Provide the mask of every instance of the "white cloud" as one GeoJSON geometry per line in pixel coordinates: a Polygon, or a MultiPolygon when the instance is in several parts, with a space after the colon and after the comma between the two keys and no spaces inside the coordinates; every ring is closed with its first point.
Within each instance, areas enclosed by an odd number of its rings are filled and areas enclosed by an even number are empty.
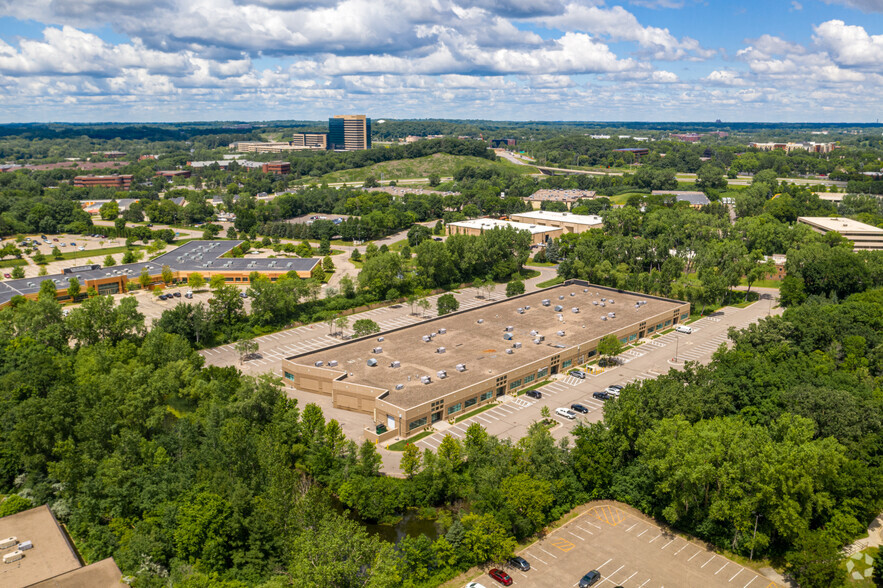
{"type": "Polygon", "coordinates": [[[746,82],[740,78],[739,74],[733,71],[727,70],[714,70],[703,79],[714,84],[717,84],[729,86],[742,86],[746,85],[746,82]]]}
{"type": "Polygon", "coordinates": [[[828,4],[837,4],[864,11],[865,12],[883,12],[883,0],[823,0],[828,4]]]}
{"type": "Polygon", "coordinates": [[[814,27],[814,39],[818,45],[827,50],[833,60],[839,64],[849,67],[865,67],[876,70],[883,70],[883,61],[881,57],[883,53],[883,35],[869,35],[863,27],[855,25],[846,25],[842,20],[831,20],[814,27]]]}

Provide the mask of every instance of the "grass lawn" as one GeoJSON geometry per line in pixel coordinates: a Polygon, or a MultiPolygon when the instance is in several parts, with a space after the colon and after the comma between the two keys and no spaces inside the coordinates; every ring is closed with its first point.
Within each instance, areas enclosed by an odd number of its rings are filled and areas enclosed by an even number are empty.
{"type": "MultiPolygon", "coordinates": [[[[782,283],[781,280],[773,280],[770,279],[766,280],[758,280],[752,283],[751,286],[753,288],[757,287],[766,288],[770,288],[779,289],[782,283]]],[[[744,286],[748,286],[747,282],[744,278],[740,280],[740,285],[744,286]]]]}
{"type": "Polygon", "coordinates": [[[553,380],[548,379],[534,384],[517,392],[518,396],[522,395],[527,392],[539,388],[548,384],[553,380]]]}
{"type": "MultiPolygon", "coordinates": [[[[63,252],[61,257],[59,259],[67,260],[94,257],[105,257],[106,255],[126,252],[129,248],[123,246],[115,247],[92,250],[74,251],[63,252]]],[[[146,250],[146,247],[140,246],[130,248],[134,251],[146,250]]],[[[56,258],[50,254],[46,255],[47,261],[56,261],[56,258]]]]}
{"type": "Polygon", "coordinates": [[[630,192],[626,192],[610,197],[611,203],[621,205],[625,205],[629,197],[636,195],[640,197],[645,197],[649,195],[645,193],[630,192]]]}
{"type": "Polygon", "coordinates": [[[480,413],[495,407],[499,404],[493,402],[488,404],[470,412],[460,416],[455,419],[455,423],[458,423],[480,413]]]}
{"type": "Polygon", "coordinates": [[[875,586],[873,579],[864,576],[867,569],[873,569],[873,563],[868,563],[869,558],[872,562],[880,555],[878,548],[872,547],[854,554],[841,563],[841,567],[846,568],[849,578],[847,585],[853,587],[866,587],[871,588],[875,586]],[[861,579],[856,578],[855,574],[859,575],[861,579]]]}
{"type": "Polygon", "coordinates": [[[525,264],[526,266],[543,267],[556,267],[558,263],[544,262],[537,262],[531,259],[525,264]]]}
{"type": "Polygon", "coordinates": [[[0,261],[0,268],[10,268],[20,266],[27,266],[28,264],[25,259],[9,259],[0,261]]]}
{"type": "Polygon", "coordinates": [[[451,177],[456,170],[467,165],[478,168],[485,169],[492,168],[509,170],[521,174],[537,173],[536,169],[530,166],[517,165],[504,160],[494,162],[483,158],[464,156],[457,156],[441,153],[424,157],[383,162],[366,167],[329,173],[318,178],[319,182],[335,183],[344,182],[355,184],[361,184],[371,175],[379,181],[382,175],[384,183],[390,180],[396,180],[410,178],[425,178],[434,172],[442,177],[451,177]]]}
{"type": "Polygon", "coordinates": [[[556,276],[555,278],[542,282],[538,283],[537,286],[539,288],[546,288],[554,286],[560,284],[564,282],[564,278],[560,276],[556,276]]]}
{"type": "Polygon", "coordinates": [[[392,451],[403,451],[406,445],[414,443],[425,437],[426,437],[434,433],[436,431],[429,429],[431,430],[424,431],[416,435],[410,437],[406,439],[403,439],[389,446],[388,449],[392,451]]]}
{"type": "Polygon", "coordinates": [[[532,279],[539,276],[541,272],[537,270],[531,270],[523,268],[521,272],[521,276],[523,280],[532,279]]]}

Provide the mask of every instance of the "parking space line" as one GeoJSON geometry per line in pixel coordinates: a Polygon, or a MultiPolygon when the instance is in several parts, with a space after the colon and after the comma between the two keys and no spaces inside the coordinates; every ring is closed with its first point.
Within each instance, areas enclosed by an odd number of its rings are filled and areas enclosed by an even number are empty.
{"type": "Polygon", "coordinates": [[[675,539],[672,539],[672,540],[661,548],[662,549],[664,549],[670,545],[675,542],[675,539]]]}
{"type": "Polygon", "coordinates": [[[744,571],[744,568],[740,567],[739,570],[727,581],[731,582],[740,574],[744,571]]]}
{"type": "Polygon", "coordinates": [[[716,572],[715,571],[715,575],[719,574],[724,569],[728,566],[730,562],[728,561],[726,561],[724,565],[716,572]]]}
{"type": "Polygon", "coordinates": [[[533,559],[535,559],[541,562],[542,564],[547,565],[549,565],[548,564],[537,556],[533,554],[527,554],[533,559]]]}
{"type": "Polygon", "coordinates": [[[576,525],[580,530],[589,534],[595,534],[590,530],[586,529],[578,525],[576,525]]]}
{"type": "Polygon", "coordinates": [[[557,556],[554,555],[548,552],[540,547],[536,547],[551,557],[557,559],[557,556]]]}
{"type": "Polygon", "coordinates": [[[752,582],[756,580],[757,576],[753,576],[749,581],[749,582],[745,584],[743,588],[748,588],[748,587],[752,582]]]}
{"type": "Polygon", "coordinates": [[[652,543],[661,537],[662,537],[662,533],[661,533],[649,541],[649,543],[652,543]]]}
{"type": "Polygon", "coordinates": [[[686,544],[680,548],[676,553],[675,551],[675,555],[679,554],[684,549],[689,545],[690,545],[689,541],[688,543],[684,543],[686,544]]]}
{"type": "Polygon", "coordinates": [[[638,572],[636,571],[637,572],[633,572],[629,577],[624,580],[617,583],[619,585],[623,585],[628,582],[631,578],[635,576],[638,572]]]}
{"type": "Polygon", "coordinates": [[[717,555],[712,555],[710,559],[704,564],[700,567],[703,568],[711,562],[716,556],[717,555]]]}
{"type": "Polygon", "coordinates": [[[638,536],[639,537],[646,533],[649,529],[645,529],[645,530],[641,532],[638,536]]]}
{"type": "Polygon", "coordinates": [[[585,541],[585,539],[568,530],[567,532],[575,537],[576,537],[582,541],[585,541]]]}
{"type": "Polygon", "coordinates": [[[602,564],[596,567],[596,570],[600,570],[601,566],[602,567],[611,561],[613,560],[611,559],[609,559],[602,564]]]}
{"type": "Polygon", "coordinates": [[[702,553],[702,550],[699,550],[692,556],[688,559],[688,562],[692,560],[694,558],[701,553],[702,553]]]}
{"type": "Polygon", "coordinates": [[[645,582],[641,584],[638,588],[643,588],[649,581],[650,583],[650,578],[648,578],[645,582]]]}
{"type": "Polygon", "coordinates": [[[636,523],[634,524],[625,531],[627,532],[631,531],[634,527],[638,525],[638,523],[636,523]]]}

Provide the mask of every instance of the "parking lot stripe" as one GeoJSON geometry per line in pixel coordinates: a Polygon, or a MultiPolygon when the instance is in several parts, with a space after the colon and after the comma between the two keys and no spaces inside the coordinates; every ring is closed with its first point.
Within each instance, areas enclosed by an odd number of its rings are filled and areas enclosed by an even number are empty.
{"type": "Polygon", "coordinates": [[[749,581],[749,582],[745,584],[743,588],[748,588],[748,587],[757,577],[758,576],[753,576],[749,581]]]}
{"type": "Polygon", "coordinates": [[[585,539],[568,530],[567,532],[575,537],[576,537],[582,541],[585,541],[585,539]]]}
{"type": "Polygon", "coordinates": [[[730,562],[727,561],[716,573],[715,571],[715,575],[719,574],[725,568],[729,565],[730,562]]]}
{"type": "Polygon", "coordinates": [[[716,556],[714,555],[712,555],[710,559],[704,564],[700,567],[703,568],[711,562],[716,556]]]}
{"type": "MultiPolygon", "coordinates": [[[[609,579],[610,576],[611,577],[621,570],[624,566],[625,565],[621,565],[618,569],[614,571],[607,575],[609,579]]],[[[606,578],[604,579],[606,579],[612,583],[613,583],[613,581],[606,578]]]]}
{"type": "Polygon", "coordinates": [[[664,549],[670,545],[675,542],[675,539],[672,539],[672,540],[661,548],[662,549],[664,549]]]}
{"type": "Polygon", "coordinates": [[[680,548],[676,553],[675,551],[675,555],[679,554],[684,549],[689,545],[689,543],[685,543],[685,545],[680,548]]]}
{"type": "Polygon", "coordinates": [[[540,547],[537,547],[538,549],[542,551],[546,554],[553,558],[557,559],[558,558],[554,555],[548,552],[540,547]]]}
{"type": "Polygon", "coordinates": [[[690,561],[702,552],[703,551],[699,550],[692,556],[687,560],[690,561]]]}
{"type": "Polygon", "coordinates": [[[643,586],[650,582],[650,578],[648,578],[645,582],[641,584],[638,588],[643,588],[643,586]]]}
{"type": "Polygon", "coordinates": [[[634,527],[638,525],[638,523],[636,523],[627,529],[626,528],[626,532],[631,531],[634,527]]]}
{"type": "Polygon", "coordinates": [[[537,556],[535,555],[529,554],[530,557],[539,561],[543,564],[545,565],[549,565],[548,564],[537,556]]]}
{"type": "Polygon", "coordinates": [[[596,570],[598,570],[605,565],[611,561],[613,560],[611,559],[609,559],[602,564],[596,567],[596,570]]]}
{"type": "Polygon", "coordinates": [[[649,541],[649,543],[653,543],[655,540],[659,539],[662,535],[662,533],[661,533],[649,541]]]}
{"type": "Polygon", "coordinates": [[[577,525],[577,529],[578,527],[580,530],[589,534],[595,534],[590,530],[586,529],[577,525]]]}
{"type": "Polygon", "coordinates": [[[622,585],[626,584],[629,580],[637,574],[637,571],[636,571],[626,579],[617,583],[618,585],[622,585]]]}
{"type": "Polygon", "coordinates": [[[729,579],[729,582],[731,582],[740,574],[741,574],[743,570],[745,569],[740,567],[738,571],[729,579]]]}
{"type": "Polygon", "coordinates": [[[638,536],[639,537],[646,533],[649,529],[645,529],[645,530],[641,532],[638,536]]]}

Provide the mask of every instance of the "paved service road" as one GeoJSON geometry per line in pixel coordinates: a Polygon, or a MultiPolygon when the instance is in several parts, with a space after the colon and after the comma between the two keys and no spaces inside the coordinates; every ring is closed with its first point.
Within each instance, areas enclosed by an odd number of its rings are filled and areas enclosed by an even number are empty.
{"type": "Polygon", "coordinates": [[[608,369],[596,376],[589,375],[585,380],[563,374],[549,384],[541,388],[542,398],[538,400],[522,395],[516,398],[506,396],[498,406],[451,426],[444,422],[436,424],[437,432],[416,442],[419,448],[436,451],[445,435],[449,434],[461,440],[465,439],[465,432],[472,423],[479,423],[491,434],[516,441],[527,434],[528,426],[541,419],[540,412],[542,406],[548,406],[554,419],[561,423],[551,431],[556,439],[569,434],[572,428],[583,419],[593,423],[603,418],[603,402],[593,398],[591,394],[614,384],[625,385],[629,383],[655,378],[671,369],[681,369],[685,361],[708,362],[720,345],[727,342],[727,331],[731,326],[740,329],[770,314],[779,314],[781,309],[771,308],[770,292],[765,292],[761,300],[743,309],[727,307],[715,314],[692,323],[693,333],[689,335],[672,332],[627,351],[621,357],[622,365],[608,369]],[[555,408],[568,406],[577,402],[587,408],[589,413],[574,421],[555,415],[555,408]]]}
{"type": "Polygon", "coordinates": [[[519,553],[532,565],[528,573],[508,568],[516,586],[538,587],[557,586],[575,586],[583,575],[592,570],[600,571],[601,579],[595,586],[609,588],[617,586],[628,588],[695,588],[780,588],[779,584],[708,549],[699,543],[681,538],[627,507],[609,503],[591,505],[577,517],[519,553]]]}

